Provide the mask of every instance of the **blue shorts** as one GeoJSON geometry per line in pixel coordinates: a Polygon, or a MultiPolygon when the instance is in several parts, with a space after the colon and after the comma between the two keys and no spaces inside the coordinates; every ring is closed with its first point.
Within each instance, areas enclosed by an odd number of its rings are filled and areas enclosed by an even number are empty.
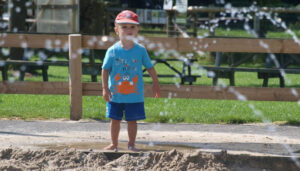
{"type": "Polygon", "coordinates": [[[106,117],[109,118],[117,120],[122,120],[124,113],[125,115],[125,120],[128,121],[133,121],[146,119],[145,114],[144,106],[144,102],[136,103],[123,103],[107,102],[106,113],[106,117]]]}

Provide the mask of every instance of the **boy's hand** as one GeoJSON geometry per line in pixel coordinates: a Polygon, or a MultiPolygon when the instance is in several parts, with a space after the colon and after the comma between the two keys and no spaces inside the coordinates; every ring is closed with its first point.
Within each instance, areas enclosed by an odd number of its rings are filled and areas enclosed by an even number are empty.
{"type": "Polygon", "coordinates": [[[154,97],[157,98],[161,97],[160,96],[160,90],[158,78],[155,70],[153,66],[152,68],[148,69],[147,70],[151,77],[152,77],[153,83],[152,89],[154,93],[154,97]]]}
{"type": "Polygon", "coordinates": [[[103,89],[103,99],[108,102],[109,102],[112,97],[111,93],[109,89],[103,89]]]}
{"type": "Polygon", "coordinates": [[[153,84],[153,85],[152,89],[154,93],[154,97],[157,98],[161,97],[160,96],[160,89],[159,84],[153,84]]]}

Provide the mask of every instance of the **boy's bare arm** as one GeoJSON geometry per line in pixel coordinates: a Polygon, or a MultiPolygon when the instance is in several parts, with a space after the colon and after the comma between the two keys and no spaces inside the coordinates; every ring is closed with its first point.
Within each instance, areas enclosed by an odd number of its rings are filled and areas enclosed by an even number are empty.
{"type": "Polygon", "coordinates": [[[102,69],[102,89],[103,99],[106,101],[110,101],[111,97],[112,97],[111,94],[111,93],[108,87],[108,79],[109,71],[104,69],[102,69]]]}
{"type": "Polygon", "coordinates": [[[153,67],[149,69],[147,69],[147,70],[153,81],[153,85],[152,89],[154,93],[154,97],[157,98],[161,97],[160,96],[160,90],[159,83],[155,68],[153,67]]]}

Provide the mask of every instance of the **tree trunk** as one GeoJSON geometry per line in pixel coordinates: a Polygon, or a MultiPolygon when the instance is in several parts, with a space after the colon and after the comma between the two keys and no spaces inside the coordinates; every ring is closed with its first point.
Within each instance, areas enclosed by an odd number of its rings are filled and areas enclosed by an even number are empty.
{"type": "Polygon", "coordinates": [[[91,0],[87,1],[84,0],[80,1],[80,29],[81,33],[90,34],[104,35],[104,18],[105,17],[104,12],[104,4],[102,1],[96,0],[91,0]]]}
{"type": "MultiPolygon", "coordinates": [[[[10,0],[9,3],[11,6],[9,10],[10,15],[9,26],[9,31],[12,32],[25,32],[26,30],[26,4],[25,6],[26,1],[16,0],[10,0]]],[[[10,48],[10,59],[20,60],[23,59],[24,51],[24,49],[20,48],[10,48]]]]}

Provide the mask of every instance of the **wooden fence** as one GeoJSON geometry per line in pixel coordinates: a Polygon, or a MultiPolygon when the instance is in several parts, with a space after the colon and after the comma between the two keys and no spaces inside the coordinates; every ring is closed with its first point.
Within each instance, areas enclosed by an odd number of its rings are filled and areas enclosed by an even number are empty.
{"type": "MultiPolygon", "coordinates": [[[[0,34],[0,47],[42,48],[50,49],[59,48],[68,48],[69,52],[69,67],[70,77],[69,82],[14,82],[4,81],[0,82],[0,94],[45,94],[70,95],[70,117],[73,121],[81,119],[82,113],[82,96],[102,96],[102,89],[100,83],[82,83],[81,78],[82,71],[81,58],[82,49],[106,49],[116,41],[116,37],[98,36],[83,36],[78,34],[64,35],[48,35],[26,34],[0,34]]],[[[212,52],[216,51],[221,52],[242,52],[265,53],[300,53],[299,44],[293,40],[289,39],[262,39],[240,38],[205,38],[201,39],[193,38],[144,38],[139,41],[146,46],[148,50],[175,50],[179,52],[207,51],[212,52]]],[[[239,87],[200,86],[182,85],[161,85],[161,97],[207,99],[220,99],[243,100],[281,101],[300,101],[300,88],[261,88],[239,87]]],[[[145,97],[152,97],[151,85],[145,85],[145,97]]]]}

